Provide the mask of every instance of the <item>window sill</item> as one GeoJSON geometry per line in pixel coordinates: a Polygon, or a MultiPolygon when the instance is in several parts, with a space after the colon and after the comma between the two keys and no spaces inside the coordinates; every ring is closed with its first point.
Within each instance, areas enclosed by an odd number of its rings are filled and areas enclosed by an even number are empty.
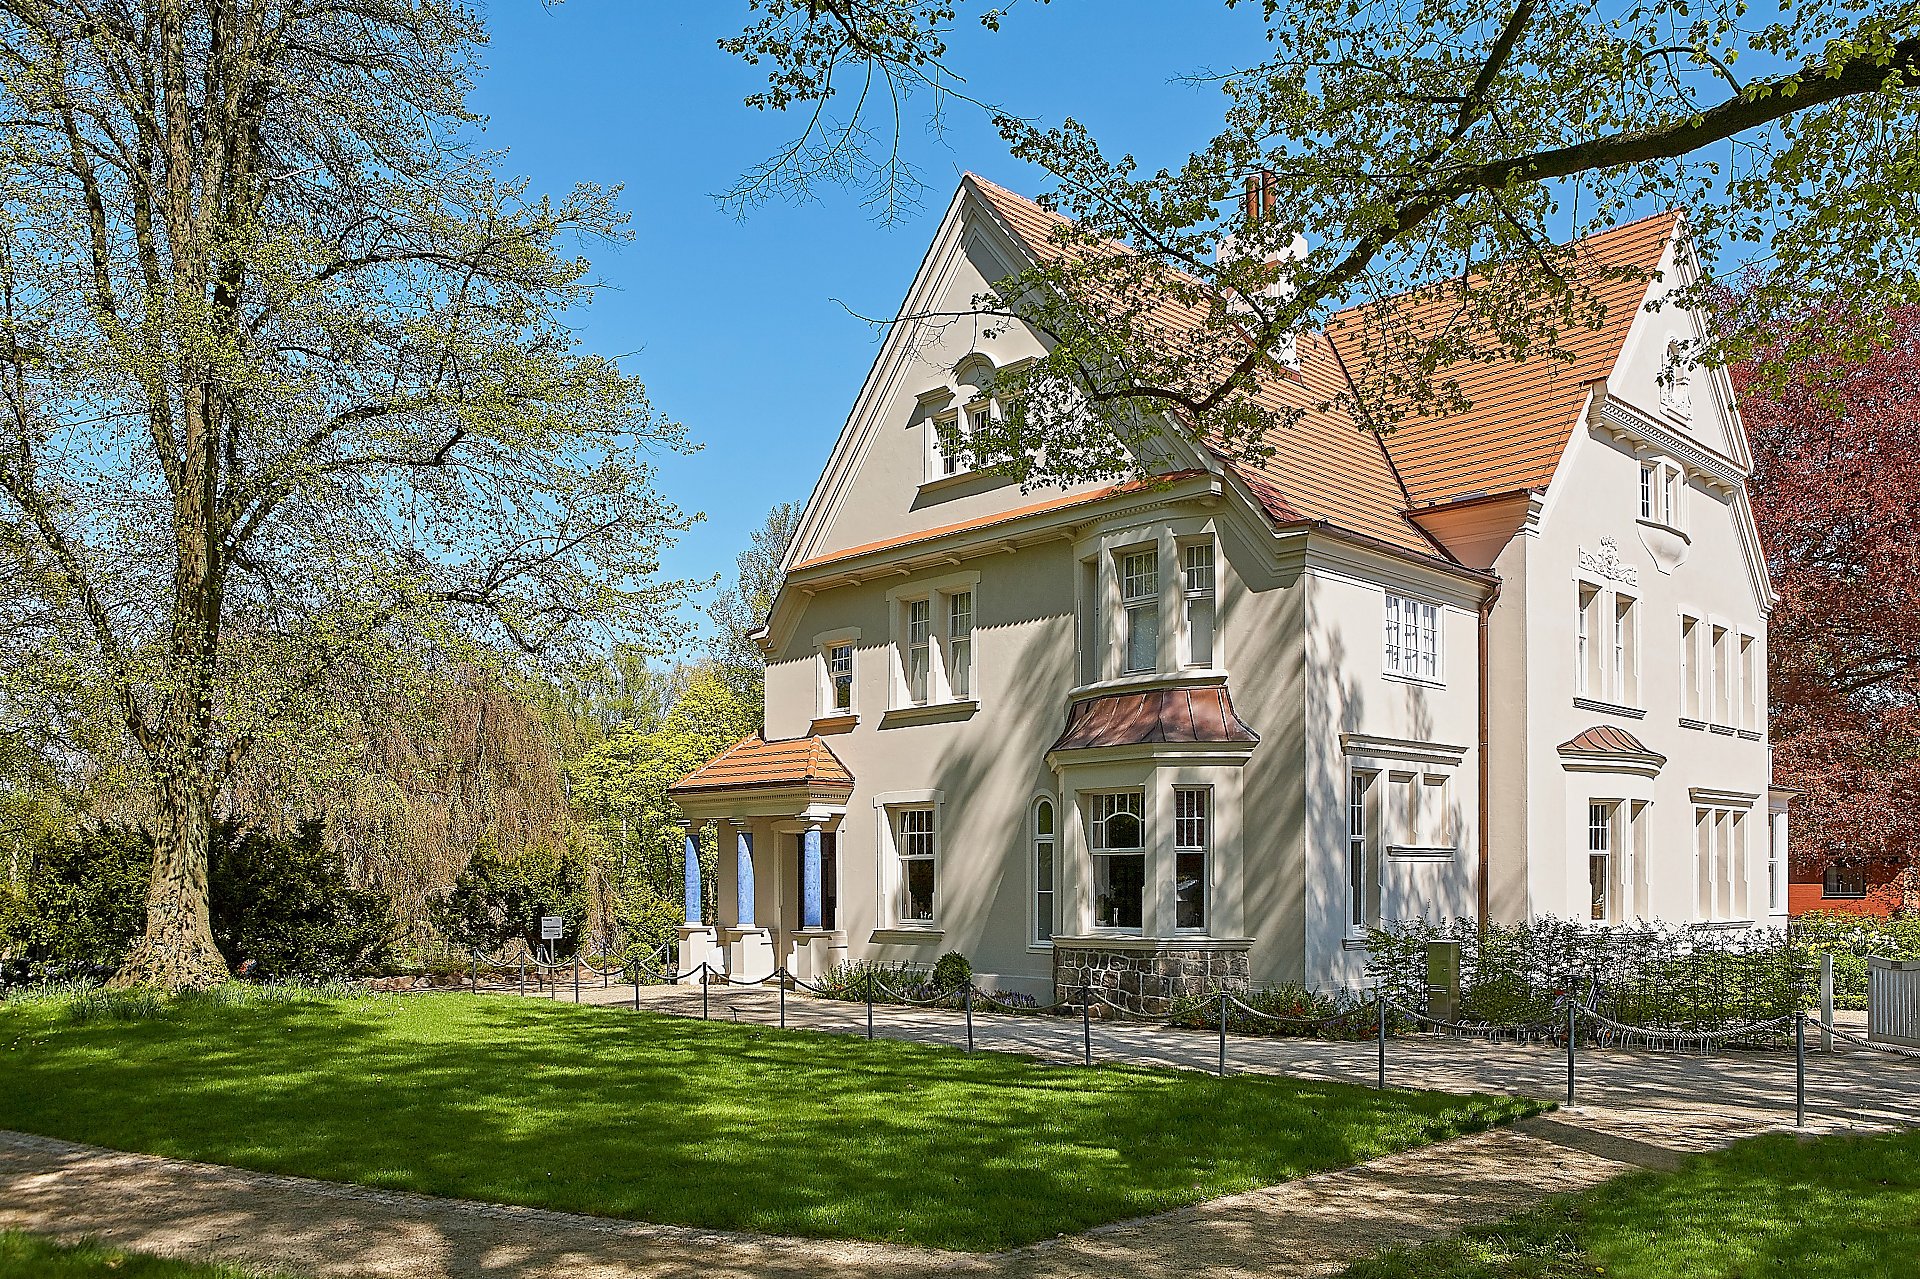
{"type": "Polygon", "coordinates": [[[974,481],[992,472],[982,469],[960,471],[947,475],[942,475],[926,480],[918,486],[917,492],[921,494],[937,494],[946,490],[962,486],[970,481],[974,481]]]}
{"type": "Polygon", "coordinates": [[[1758,730],[1738,729],[1736,735],[1743,740],[1755,742],[1763,740],[1764,734],[1758,730]]]}
{"type": "Polygon", "coordinates": [[[1363,936],[1359,937],[1347,936],[1340,941],[1341,949],[1347,951],[1366,951],[1368,947],[1368,939],[1363,936]]]}
{"type": "Polygon", "coordinates": [[[901,926],[875,929],[869,937],[872,944],[938,945],[944,938],[946,930],[929,925],[925,926],[901,926]]]}
{"type": "Polygon", "coordinates": [[[1647,713],[1645,709],[1584,696],[1575,696],[1572,703],[1575,708],[1633,719],[1644,719],[1647,713]]]}
{"type": "Polygon", "coordinates": [[[858,725],[859,717],[855,712],[814,718],[811,725],[811,736],[825,736],[843,734],[851,731],[858,725]]]}
{"type": "Polygon", "coordinates": [[[969,719],[978,712],[979,706],[977,698],[955,701],[897,707],[884,712],[878,727],[882,729],[919,724],[953,722],[969,719]]]}
{"type": "Polygon", "coordinates": [[[1709,724],[1709,732],[1719,735],[1734,735],[1737,730],[1731,725],[1717,723],[1709,724]]]}
{"type": "Polygon", "coordinates": [[[1451,846],[1389,845],[1386,850],[1389,858],[1395,860],[1436,862],[1451,861],[1457,854],[1457,847],[1451,846]]]}
{"type": "Polygon", "coordinates": [[[1140,930],[1116,931],[1110,932],[1096,931],[1074,936],[1058,936],[1054,939],[1057,947],[1072,949],[1104,949],[1127,950],[1177,949],[1224,951],[1246,950],[1253,944],[1251,939],[1221,937],[1203,933],[1156,935],[1148,935],[1140,930]]]}
{"type": "Polygon", "coordinates": [[[1684,728],[1705,731],[1708,726],[1705,720],[1682,716],[1678,721],[1679,725],[1684,728]]]}
{"type": "Polygon", "coordinates": [[[1229,679],[1226,670],[1214,667],[1194,667],[1170,673],[1141,672],[1080,684],[1069,690],[1069,699],[1077,699],[1108,692],[1162,688],[1211,686],[1223,684],[1229,679]]]}
{"type": "Polygon", "coordinates": [[[1389,682],[1425,688],[1442,689],[1446,687],[1445,679],[1412,675],[1388,670],[1382,672],[1382,678],[1389,682]]]}

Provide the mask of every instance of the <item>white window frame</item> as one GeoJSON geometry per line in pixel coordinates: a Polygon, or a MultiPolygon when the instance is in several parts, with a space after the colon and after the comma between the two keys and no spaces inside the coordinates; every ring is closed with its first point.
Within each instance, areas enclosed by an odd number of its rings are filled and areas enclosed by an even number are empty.
{"type": "Polygon", "coordinates": [[[1609,924],[1618,922],[1620,915],[1618,866],[1619,842],[1618,819],[1620,800],[1589,799],[1588,806],[1586,850],[1588,899],[1582,920],[1595,924],[1609,924]],[[1599,898],[1596,904],[1593,897],[1595,862],[1599,863],[1599,898]],[[1600,913],[1593,913],[1597,904],[1600,913]]]}
{"type": "Polygon", "coordinates": [[[1060,825],[1058,804],[1050,794],[1035,797],[1029,807],[1029,866],[1031,878],[1029,946],[1035,948],[1051,949],[1058,922],[1060,825]],[[1047,874],[1042,874],[1041,850],[1047,851],[1047,874]],[[1050,829],[1042,830],[1041,816],[1043,809],[1048,816],[1050,829]]]}
{"type": "Polygon", "coordinates": [[[1369,898],[1369,864],[1376,860],[1373,804],[1380,772],[1376,769],[1352,768],[1348,773],[1346,862],[1343,868],[1346,891],[1345,929],[1348,938],[1363,938],[1372,919],[1369,898]]]}
{"type": "Polygon", "coordinates": [[[1115,552],[1114,567],[1120,602],[1118,616],[1121,621],[1120,650],[1121,672],[1123,676],[1157,674],[1160,668],[1159,653],[1164,626],[1164,613],[1160,587],[1161,577],[1158,545],[1154,544],[1143,547],[1124,548],[1115,552]],[[1153,646],[1149,664],[1141,667],[1134,664],[1134,642],[1138,616],[1147,614],[1153,617],[1153,646]],[[1145,578],[1133,566],[1142,563],[1151,567],[1145,578]]]}
{"type": "Polygon", "coordinates": [[[1213,538],[1176,542],[1182,603],[1181,612],[1181,647],[1182,665],[1189,669],[1219,668],[1221,664],[1218,651],[1218,551],[1213,538]],[[1204,649],[1198,637],[1204,633],[1204,649]]]}
{"type": "Polygon", "coordinates": [[[1150,911],[1152,882],[1148,875],[1152,837],[1149,830],[1147,792],[1143,787],[1083,792],[1086,809],[1095,928],[1102,932],[1135,935],[1144,933],[1150,911]],[[1115,857],[1137,858],[1141,866],[1141,885],[1140,922],[1136,924],[1104,923],[1100,921],[1098,899],[1103,872],[1102,862],[1115,857]],[[1138,845],[1108,845],[1106,833],[1108,823],[1123,812],[1137,819],[1140,833],[1138,845]],[[1112,800],[1131,799],[1138,805],[1134,810],[1116,808],[1109,812],[1112,800]]]}
{"type": "Polygon", "coordinates": [[[858,684],[860,631],[855,627],[818,634],[812,638],[816,656],[816,719],[836,718],[858,714],[858,684]],[[843,708],[836,706],[832,652],[843,647],[848,650],[848,705],[843,708]]]}
{"type": "Polygon", "coordinates": [[[1444,648],[1445,605],[1392,591],[1385,591],[1383,610],[1383,674],[1392,678],[1442,687],[1445,681],[1444,648]]]}
{"type": "Polygon", "coordinates": [[[1639,625],[1639,597],[1615,589],[1611,594],[1611,607],[1605,614],[1610,618],[1609,695],[1615,703],[1625,706],[1640,706],[1642,694],[1639,625]]]}
{"type": "Polygon", "coordinates": [[[898,871],[893,917],[896,922],[907,927],[934,928],[938,926],[939,912],[940,809],[937,804],[900,805],[889,811],[895,842],[894,853],[898,871]],[[928,865],[932,881],[928,913],[924,917],[909,914],[911,887],[910,864],[924,863],[928,865]],[[916,828],[922,824],[919,819],[924,818],[925,829],[909,829],[909,818],[916,828]],[[924,844],[914,842],[924,838],[924,844]]]}
{"type": "Polygon", "coordinates": [[[1174,912],[1173,931],[1183,933],[1204,934],[1210,926],[1212,905],[1211,876],[1213,867],[1214,807],[1212,786],[1180,784],[1172,787],[1174,836],[1170,868],[1174,883],[1173,906],[1174,912]],[[1181,878],[1180,861],[1197,855],[1200,863],[1199,890],[1200,921],[1196,924],[1183,924],[1180,920],[1179,886],[1181,878]],[[1197,804],[1197,811],[1183,811],[1183,801],[1197,804]]]}
{"type": "Polygon", "coordinates": [[[1663,480],[1660,465],[1642,460],[1640,464],[1639,497],[1639,515],[1642,520],[1659,523],[1659,493],[1663,480]]]}
{"type": "Polygon", "coordinates": [[[827,701],[826,711],[831,714],[854,714],[854,657],[855,647],[851,640],[828,644],[822,654],[826,665],[827,701]]]}
{"type": "Polygon", "coordinates": [[[1684,611],[1679,618],[1680,630],[1679,641],[1680,659],[1679,678],[1680,682],[1679,697],[1682,718],[1704,720],[1700,678],[1701,674],[1698,647],[1700,636],[1701,619],[1684,611]]]}
{"type": "Polygon", "coordinates": [[[904,697],[906,704],[915,706],[931,704],[935,700],[933,620],[934,596],[925,596],[902,601],[906,615],[903,621],[904,641],[903,657],[904,697]]]}
{"type": "Polygon", "coordinates": [[[945,661],[949,694],[953,701],[966,701],[976,697],[974,657],[974,593],[970,590],[956,590],[941,597],[946,620],[945,661]],[[961,601],[965,602],[964,613],[961,608],[961,601]]]}
{"type": "Polygon", "coordinates": [[[898,711],[954,705],[964,706],[978,702],[981,653],[976,635],[980,608],[979,572],[968,572],[935,580],[896,587],[887,592],[891,621],[889,709],[898,711]],[[953,684],[955,668],[952,602],[959,596],[971,597],[971,609],[962,654],[968,666],[967,694],[956,695],[953,684]],[[915,648],[912,617],[916,605],[926,606],[927,679],[924,697],[914,697],[912,675],[915,648]]]}

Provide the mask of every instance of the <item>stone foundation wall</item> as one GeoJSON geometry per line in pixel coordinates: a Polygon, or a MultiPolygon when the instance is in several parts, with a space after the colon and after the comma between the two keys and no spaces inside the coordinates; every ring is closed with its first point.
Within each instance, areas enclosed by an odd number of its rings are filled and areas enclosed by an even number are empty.
{"type": "MultiPolygon", "coordinates": [[[[1053,952],[1055,998],[1077,1002],[1083,985],[1093,994],[1136,1014],[1157,1015],[1165,1014],[1175,998],[1207,995],[1223,987],[1245,989],[1249,979],[1248,951],[1244,949],[1193,948],[1170,942],[1149,948],[1106,948],[1056,943],[1053,952]]],[[[1092,1004],[1094,1017],[1102,1013],[1098,998],[1092,1004]]]]}

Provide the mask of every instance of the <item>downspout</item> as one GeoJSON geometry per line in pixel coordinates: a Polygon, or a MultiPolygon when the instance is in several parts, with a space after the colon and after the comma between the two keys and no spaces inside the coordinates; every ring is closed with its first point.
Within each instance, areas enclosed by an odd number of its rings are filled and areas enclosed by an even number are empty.
{"type": "Polygon", "coordinates": [[[1490,714],[1488,680],[1490,661],[1490,616],[1500,594],[1500,583],[1496,581],[1481,605],[1478,615],[1477,750],[1477,929],[1480,940],[1484,943],[1488,922],[1490,896],[1489,883],[1490,848],[1489,824],[1490,802],[1489,728],[1490,714]]]}

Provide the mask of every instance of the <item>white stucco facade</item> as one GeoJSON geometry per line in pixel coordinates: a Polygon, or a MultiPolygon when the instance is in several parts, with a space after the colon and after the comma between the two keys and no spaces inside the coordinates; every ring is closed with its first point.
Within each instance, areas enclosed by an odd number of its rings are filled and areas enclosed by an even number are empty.
{"type": "MultiPolygon", "coordinates": [[[[1336,518],[1277,520],[1237,471],[1203,448],[1177,446],[1164,483],[1026,493],[996,477],[950,474],[937,449],[938,421],[969,412],[982,371],[1039,353],[1038,339],[1015,323],[991,339],[966,323],[895,326],[806,509],[767,628],[766,744],[823,741],[844,774],[752,786],[722,768],[675,792],[692,821],[722,821],[722,914],[737,897],[733,831],[747,831],[754,886],[751,956],[919,961],[961,950],[988,983],[1047,997],[1100,956],[1139,956],[1138,970],[1351,988],[1365,984],[1365,928],[1399,919],[1559,915],[1616,925],[1643,918],[1717,926],[1769,916],[1764,660],[1769,589],[1745,500],[1746,448],[1723,381],[1697,372],[1681,397],[1662,378],[1668,341],[1693,317],[1670,309],[1635,318],[1608,376],[1591,384],[1548,483],[1407,510],[1420,535],[1395,544],[1344,530],[1336,518]],[[824,919],[805,918],[807,831],[825,840],[824,919]],[[1652,467],[1653,507],[1642,506],[1643,466],[1652,467]]],[[[955,200],[904,307],[909,312],[964,312],[989,281],[1017,270],[1027,249],[968,179],[955,200]]],[[[730,764],[750,780],[759,745],[748,744],[730,764]]]]}

